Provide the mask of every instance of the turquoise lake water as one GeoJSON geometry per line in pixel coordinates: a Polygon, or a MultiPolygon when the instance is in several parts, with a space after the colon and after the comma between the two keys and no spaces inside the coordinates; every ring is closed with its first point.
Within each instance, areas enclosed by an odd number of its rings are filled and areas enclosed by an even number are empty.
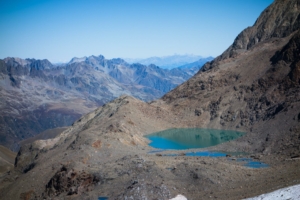
{"type": "MultiPolygon", "coordinates": [[[[212,146],[216,145],[236,139],[244,135],[246,133],[236,131],[226,130],[207,129],[195,128],[180,128],[176,129],[170,129],[163,131],[154,133],[146,136],[147,138],[151,140],[150,146],[157,148],[157,150],[153,150],[148,153],[159,153],[163,156],[178,156],[182,154],[169,154],[167,150],[180,150],[196,148],[203,148],[212,146]]],[[[227,153],[225,152],[202,151],[198,152],[188,152],[184,153],[184,156],[214,157],[226,157],[227,153]]],[[[243,165],[250,168],[261,168],[270,167],[266,164],[258,161],[255,161],[250,158],[239,158],[235,161],[244,163],[243,165]]],[[[230,152],[229,155],[243,155],[246,153],[240,152],[230,152]]]]}
{"type": "Polygon", "coordinates": [[[207,129],[197,128],[180,128],[176,129],[170,129],[163,131],[158,132],[145,136],[152,141],[149,145],[155,148],[164,149],[168,149],[179,150],[197,148],[203,148],[221,144],[221,143],[236,139],[244,135],[246,133],[236,131],[226,130],[207,129]]]}

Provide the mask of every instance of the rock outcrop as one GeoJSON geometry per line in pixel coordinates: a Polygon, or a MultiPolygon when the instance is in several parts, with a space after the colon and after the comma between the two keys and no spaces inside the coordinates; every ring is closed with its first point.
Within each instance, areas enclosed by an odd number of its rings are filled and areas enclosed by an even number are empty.
{"type": "Polygon", "coordinates": [[[218,57],[211,63],[207,63],[202,69],[202,72],[212,68],[217,65],[218,61],[237,56],[238,55],[250,49],[257,44],[268,40],[272,38],[283,38],[288,36],[300,28],[300,19],[299,10],[300,5],[299,1],[295,0],[284,0],[286,1],[279,0],[275,0],[273,4],[264,10],[253,26],[247,28],[240,33],[236,38],[233,43],[223,54],[218,57]]]}

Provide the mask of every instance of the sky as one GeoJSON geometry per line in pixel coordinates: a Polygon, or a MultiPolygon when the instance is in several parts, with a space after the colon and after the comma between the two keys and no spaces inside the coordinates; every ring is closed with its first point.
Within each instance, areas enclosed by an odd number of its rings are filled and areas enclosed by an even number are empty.
{"type": "Polygon", "coordinates": [[[103,55],[107,58],[145,58],[155,56],[167,56],[177,54],[183,55],[188,54],[204,56],[218,56],[229,47],[240,32],[248,26],[252,26],[262,11],[274,1],[272,0],[0,0],[0,59],[7,57],[13,57],[43,59],[47,59],[54,63],[70,61],[74,57],[80,57],[94,55],[103,55]]]}

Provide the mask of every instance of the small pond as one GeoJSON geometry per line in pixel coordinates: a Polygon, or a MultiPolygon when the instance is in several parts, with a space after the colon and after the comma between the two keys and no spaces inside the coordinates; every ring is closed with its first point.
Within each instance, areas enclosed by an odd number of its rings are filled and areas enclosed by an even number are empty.
{"type": "MultiPolygon", "coordinates": [[[[208,151],[205,151],[201,152],[189,152],[177,154],[173,153],[175,154],[160,154],[163,156],[187,156],[204,157],[226,157],[227,154],[223,152],[216,152],[208,151]]],[[[149,152],[147,153],[151,153],[153,152],[149,152]]]]}
{"type": "Polygon", "coordinates": [[[145,137],[151,140],[150,146],[161,149],[171,149],[178,150],[196,148],[203,148],[221,144],[221,143],[236,139],[244,135],[246,133],[236,131],[226,130],[207,129],[197,128],[179,128],[175,129],[170,129],[150,134],[145,137]]]}
{"type": "Polygon", "coordinates": [[[240,162],[244,162],[244,166],[251,168],[265,168],[269,167],[269,165],[259,161],[254,161],[253,159],[249,158],[238,158],[237,161],[240,162]]]}
{"type": "Polygon", "coordinates": [[[108,197],[98,197],[98,200],[108,200],[108,197]]]}
{"type": "Polygon", "coordinates": [[[205,157],[228,157],[226,156],[230,157],[227,159],[234,162],[241,162],[243,166],[250,168],[266,168],[270,166],[260,161],[255,161],[251,158],[231,158],[230,159],[231,155],[241,156],[246,154],[242,152],[222,152],[208,151],[194,152],[190,152],[175,154],[177,153],[170,154],[166,153],[169,151],[162,150],[158,150],[156,151],[151,151],[147,153],[161,153],[163,152],[168,154],[159,154],[162,156],[186,156],[205,157]]]}

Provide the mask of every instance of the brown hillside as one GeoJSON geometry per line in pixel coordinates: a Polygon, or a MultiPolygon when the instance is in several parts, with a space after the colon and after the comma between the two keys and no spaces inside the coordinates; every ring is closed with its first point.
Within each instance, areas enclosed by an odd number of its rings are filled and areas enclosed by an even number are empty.
{"type": "MultiPolygon", "coordinates": [[[[299,72],[299,61],[291,57],[297,53],[297,47],[294,45],[299,37],[299,31],[283,39],[273,38],[258,44],[250,50],[240,54],[234,58],[229,58],[218,61],[218,64],[212,69],[200,72],[188,81],[166,95],[162,98],[166,103],[171,106],[172,111],[190,123],[194,122],[195,126],[225,129],[238,129],[250,132],[244,139],[247,143],[243,143],[243,147],[253,151],[267,152],[272,151],[281,151],[276,141],[285,140],[287,145],[293,140],[296,154],[299,146],[299,140],[295,140],[299,134],[299,124],[298,117],[300,113],[299,72]],[[289,57],[293,61],[288,61],[289,57]],[[276,149],[271,147],[275,145],[276,149]]],[[[285,151],[285,153],[294,153],[290,152],[285,151]]]]}

